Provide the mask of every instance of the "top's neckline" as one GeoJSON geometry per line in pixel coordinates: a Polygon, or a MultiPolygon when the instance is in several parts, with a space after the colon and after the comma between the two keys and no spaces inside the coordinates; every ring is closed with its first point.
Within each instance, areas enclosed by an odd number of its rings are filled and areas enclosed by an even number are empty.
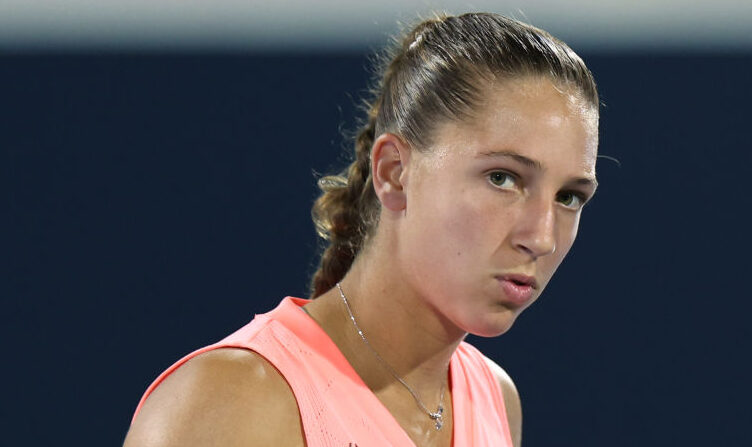
{"type": "MultiPolygon", "coordinates": [[[[287,296],[274,310],[264,315],[282,323],[287,329],[291,331],[312,350],[317,351],[328,359],[360,388],[360,394],[353,398],[366,399],[371,403],[366,407],[379,409],[378,413],[370,415],[383,427],[385,423],[395,427],[388,432],[395,433],[400,433],[400,439],[396,439],[398,445],[405,445],[416,446],[412,440],[391,413],[378,398],[357,373],[339,348],[324,330],[302,307],[313,300],[287,296]]],[[[460,401],[467,396],[455,392],[455,384],[453,378],[458,378],[462,373],[455,352],[450,359],[450,363],[448,371],[448,383],[450,391],[453,417],[452,424],[452,446],[456,441],[458,433],[463,433],[465,421],[459,412],[466,406],[460,401]]],[[[416,410],[423,412],[420,408],[416,406],[416,410]]],[[[427,422],[431,422],[426,414],[427,422]]]]}

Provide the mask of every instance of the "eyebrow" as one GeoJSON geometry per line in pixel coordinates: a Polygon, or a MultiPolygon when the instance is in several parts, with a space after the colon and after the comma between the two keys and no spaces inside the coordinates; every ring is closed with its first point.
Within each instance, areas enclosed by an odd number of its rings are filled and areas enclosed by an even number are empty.
{"type": "MultiPolygon", "coordinates": [[[[504,157],[511,158],[521,164],[538,171],[543,171],[544,169],[542,164],[538,161],[522,155],[516,152],[509,150],[500,150],[498,151],[491,151],[480,153],[478,157],[504,157]]],[[[592,187],[594,190],[598,188],[598,183],[595,177],[578,177],[571,180],[571,183],[592,187]]]]}

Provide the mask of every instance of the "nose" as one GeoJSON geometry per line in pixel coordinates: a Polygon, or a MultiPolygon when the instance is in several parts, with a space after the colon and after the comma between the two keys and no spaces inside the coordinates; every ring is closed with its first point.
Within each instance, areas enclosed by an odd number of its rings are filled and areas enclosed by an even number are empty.
{"type": "Polygon", "coordinates": [[[555,205],[552,201],[541,198],[530,197],[527,206],[523,210],[514,232],[512,242],[517,249],[530,255],[533,260],[546,255],[554,253],[556,249],[556,241],[555,232],[556,222],[555,205]]]}

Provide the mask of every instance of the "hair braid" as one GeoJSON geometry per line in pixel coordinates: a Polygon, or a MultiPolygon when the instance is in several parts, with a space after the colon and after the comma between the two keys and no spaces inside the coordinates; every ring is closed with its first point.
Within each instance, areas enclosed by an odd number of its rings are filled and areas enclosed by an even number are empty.
{"type": "Polygon", "coordinates": [[[326,176],[319,179],[318,184],[323,193],[315,202],[312,209],[312,216],[318,235],[329,242],[329,246],[322,253],[319,266],[311,281],[310,290],[311,296],[315,298],[333,287],[348,271],[355,257],[362,247],[370,231],[375,225],[378,218],[378,202],[373,187],[370,169],[370,151],[375,138],[376,119],[378,112],[378,101],[368,110],[368,120],[360,130],[355,140],[355,159],[345,171],[338,175],[326,176]]]}

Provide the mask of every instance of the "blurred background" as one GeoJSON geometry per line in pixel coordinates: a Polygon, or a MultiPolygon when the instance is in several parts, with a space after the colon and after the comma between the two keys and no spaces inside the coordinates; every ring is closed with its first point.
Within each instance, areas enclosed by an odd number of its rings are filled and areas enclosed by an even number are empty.
{"type": "Polygon", "coordinates": [[[348,133],[357,128],[357,106],[370,78],[369,56],[405,24],[434,10],[499,12],[536,25],[567,41],[587,62],[599,83],[602,100],[599,193],[584,212],[577,243],[542,297],[507,334],[495,339],[469,338],[514,376],[523,401],[525,446],[749,445],[750,402],[750,293],[745,283],[749,268],[750,106],[752,102],[752,1],[471,1],[144,1],[1,1],[0,6],[0,141],[3,221],[2,336],[7,348],[0,419],[4,445],[121,445],[140,395],[160,372],[186,353],[220,339],[277,304],[284,295],[305,296],[319,246],[309,216],[317,175],[341,169],[347,163],[348,133]]]}

